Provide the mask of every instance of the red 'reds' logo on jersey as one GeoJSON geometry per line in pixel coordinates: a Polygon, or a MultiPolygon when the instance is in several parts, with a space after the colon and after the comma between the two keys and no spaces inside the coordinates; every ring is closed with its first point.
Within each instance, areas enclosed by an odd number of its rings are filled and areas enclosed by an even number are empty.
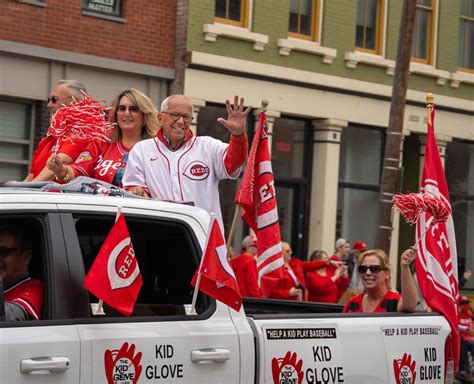
{"type": "Polygon", "coordinates": [[[204,163],[201,161],[194,161],[189,164],[188,164],[183,173],[185,176],[191,179],[196,180],[204,180],[209,176],[210,170],[208,166],[204,163]]]}
{"type": "Polygon", "coordinates": [[[135,345],[131,343],[130,348],[126,341],[119,350],[106,350],[104,355],[105,371],[108,384],[137,384],[142,370],[140,363],[142,355],[141,351],[135,354],[135,345]]]}
{"type": "Polygon", "coordinates": [[[397,384],[415,384],[416,374],[415,367],[416,369],[416,364],[415,360],[412,361],[411,355],[406,353],[405,353],[401,359],[394,359],[393,362],[394,371],[395,379],[397,384]]]}
{"type": "Polygon", "coordinates": [[[284,358],[272,358],[272,368],[273,384],[279,384],[290,383],[301,384],[303,380],[304,374],[302,370],[303,360],[301,359],[297,362],[297,354],[288,351],[284,358]]]}

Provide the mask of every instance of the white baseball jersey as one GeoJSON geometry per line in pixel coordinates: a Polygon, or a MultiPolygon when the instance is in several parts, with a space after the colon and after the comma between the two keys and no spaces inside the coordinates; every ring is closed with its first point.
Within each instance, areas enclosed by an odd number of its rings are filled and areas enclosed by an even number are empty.
{"type": "Polygon", "coordinates": [[[206,136],[194,136],[175,151],[171,151],[168,146],[157,138],[144,140],[136,144],[131,150],[123,178],[123,186],[140,186],[148,188],[152,198],[176,202],[193,202],[197,206],[215,214],[222,228],[222,220],[218,187],[218,181],[228,178],[236,179],[240,173],[241,168],[237,169],[231,176],[227,173],[224,163],[224,158],[228,145],[216,139],[206,136]]]}

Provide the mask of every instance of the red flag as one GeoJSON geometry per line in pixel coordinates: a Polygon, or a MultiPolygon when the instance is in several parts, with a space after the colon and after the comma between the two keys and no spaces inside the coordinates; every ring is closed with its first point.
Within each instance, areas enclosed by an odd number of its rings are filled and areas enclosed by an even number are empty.
{"type": "Polygon", "coordinates": [[[268,297],[272,288],[282,276],[283,266],[284,265],[281,253],[281,240],[276,198],[270,154],[269,153],[266,120],[266,116],[263,111],[259,116],[258,124],[243,177],[234,201],[242,206],[242,218],[253,230],[257,237],[257,267],[260,286],[264,297],[268,297]]]}
{"type": "Polygon", "coordinates": [[[84,286],[97,297],[124,315],[129,316],[133,313],[133,309],[139,292],[143,284],[139,268],[124,216],[120,213],[115,223],[104,242],[89,271],[84,281],[84,286]]]}
{"type": "Polygon", "coordinates": [[[242,305],[242,300],[234,272],[227,259],[227,248],[218,222],[214,216],[212,216],[211,228],[203,257],[200,265],[196,271],[191,283],[196,288],[229,306],[238,312],[242,305]],[[197,287],[196,287],[199,273],[201,277],[197,287]]]}
{"type": "MultiPolygon", "coordinates": [[[[416,226],[417,238],[421,238],[417,245],[418,249],[418,255],[415,262],[417,279],[422,293],[429,307],[441,313],[448,321],[452,330],[452,348],[455,372],[459,361],[460,339],[458,325],[458,296],[457,255],[453,219],[450,211],[448,219],[445,223],[428,224],[431,214],[424,212],[420,216],[416,226]],[[423,235],[428,227],[427,234],[423,235]]],[[[443,168],[434,133],[434,108],[431,114],[431,120],[428,124],[424,167],[422,175],[421,192],[433,194],[441,199],[450,207],[450,200],[443,168]]]]}

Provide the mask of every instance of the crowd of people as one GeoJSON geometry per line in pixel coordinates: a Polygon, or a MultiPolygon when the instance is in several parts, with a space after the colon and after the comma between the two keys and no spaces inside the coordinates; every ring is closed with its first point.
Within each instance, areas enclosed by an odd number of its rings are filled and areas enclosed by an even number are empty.
{"type": "MultiPolygon", "coordinates": [[[[303,261],[297,258],[292,257],[292,250],[290,244],[282,241],[282,256],[284,264],[282,277],[276,281],[268,297],[272,299],[282,299],[298,301],[308,301],[344,304],[343,312],[394,312],[398,311],[411,312],[415,310],[418,303],[417,289],[411,272],[410,267],[416,257],[416,249],[411,247],[403,252],[400,258],[401,292],[399,293],[391,289],[391,269],[388,258],[385,252],[379,249],[373,249],[369,250],[364,242],[358,241],[351,246],[346,239],[337,239],[335,246],[335,252],[330,258],[325,251],[317,250],[312,253],[308,261],[303,261]]],[[[260,298],[264,296],[259,288],[256,262],[257,254],[256,241],[255,237],[248,236],[243,239],[241,253],[231,258],[231,264],[234,269],[242,296],[260,298]]]]}

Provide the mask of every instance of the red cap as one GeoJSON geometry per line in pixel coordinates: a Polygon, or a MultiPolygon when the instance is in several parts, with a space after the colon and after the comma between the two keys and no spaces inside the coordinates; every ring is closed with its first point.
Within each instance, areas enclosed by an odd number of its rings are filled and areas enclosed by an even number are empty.
{"type": "Polygon", "coordinates": [[[352,248],[355,250],[362,251],[366,251],[368,248],[366,244],[362,241],[356,241],[355,243],[354,241],[352,248]]]}

